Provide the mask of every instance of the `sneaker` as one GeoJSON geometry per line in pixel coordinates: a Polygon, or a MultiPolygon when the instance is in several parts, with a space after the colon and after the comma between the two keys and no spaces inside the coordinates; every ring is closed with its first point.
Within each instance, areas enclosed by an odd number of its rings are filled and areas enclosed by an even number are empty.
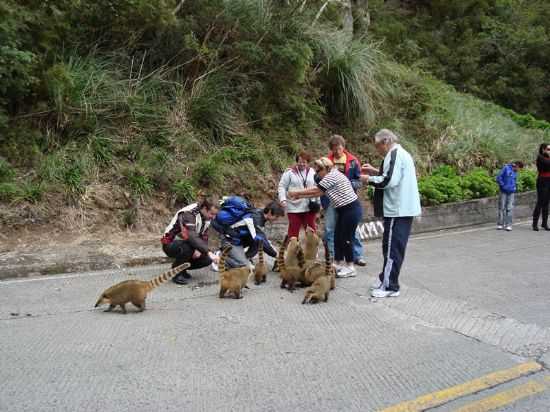
{"type": "Polygon", "coordinates": [[[356,276],[356,272],[354,268],[346,267],[344,267],[339,270],[337,270],[336,277],[339,278],[343,278],[354,277],[356,276]]]}
{"type": "Polygon", "coordinates": [[[503,225],[497,225],[497,230],[501,230],[505,227],[503,225]]]}
{"type": "Polygon", "coordinates": [[[388,290],[380,288],[379,289],[375,289],[371,291],[371,296],[376,298],[397,297],[401,294],[399,293],[401,292],[397,291],[388,290]]]}
{"type": "Polygon", "coordinates": [[[377,289],[381,289],[383,287],[383,283],[378,279],[376,279],[371,285],[369,288],[371,291],[377,289]]]}
{"type": "Polygon", "coordinates": [[[366,266],[366,261],[362,258],[357,259],[354,263],[355,265],[362,266],[362,267],[366,266]]]}
{"type": "Polygon", "coordinates": [[[512,226],[508,226],[504,229],[507,231],[512,231],[512,226]]]}
{"type": "Polygon", "coordinates": [[[182,271],[184,272],[180,272],[180,274],[183,278],[188,280],[192,279],[192,275],[191,275],[186,271],[182,271]]]}

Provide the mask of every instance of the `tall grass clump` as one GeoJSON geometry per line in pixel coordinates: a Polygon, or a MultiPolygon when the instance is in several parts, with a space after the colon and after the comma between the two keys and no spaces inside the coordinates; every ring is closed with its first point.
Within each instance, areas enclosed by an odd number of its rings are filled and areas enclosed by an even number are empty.
{"type": "Polygon", "coordinates": [[[386,93],[382,73],[385,58],[376,43],[366,39],[356,40],[348,43],[344,34],[335,32],[328,35],[325,31],[313,35],[314,42],[321,65],[319,69],[319,80],[322,99],[331,115],[340,117],[349,123],[370,123],[375,119],[377,110],[377,103],[386,93]]]}

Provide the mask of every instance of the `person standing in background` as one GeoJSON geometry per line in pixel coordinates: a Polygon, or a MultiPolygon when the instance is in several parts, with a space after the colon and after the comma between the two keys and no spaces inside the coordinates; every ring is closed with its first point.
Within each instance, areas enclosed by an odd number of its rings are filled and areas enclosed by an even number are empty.
{"type": "MultiPolygon", "coordinates": [[[[345,149],[345,139],[340,135],[333,135],[330,139],[328,144],[330,152],[327,157],[334,165],[336,169],[342,173],[349,179],[353,189],[356,192],[362,186],[360,178],[361,174],[361,164],[358,158],[345,149]]],[[[327,196],[324,196],[320,199],[324,209],[325,225],[324,238],[327,242],[332,255],[334,255],[334,238],[336,222],[336,213],[333,206],[330,203],[327,196]]],[[[354,263],[360,266],[365,266],[366,263],[363,257],[363,245],[358,233],[354,233],[353,238],[353,245],[354,263]]],[[[348,275],[355,276],[355,270],[348,275]]]]}
{"type": "Polygon", "coordinates": [[[520,169],[523,169],[524,166],[521,160],[505,165],[497,176],[496,180],[499,186],[500,191],[499,196],[497,229],[501,231],[504,227],[506,231],[512,231],[512,224],[514,200],[516,189],[517,174],[520,169]]]}
{"type": "Polygon", "coordinates": [[[542,212],[542,227],[546,230],[550,230],[548,226],[548,219],[550,196],[550,144],[544,143],[539,146],[539,153],[536,160],[536,163],[538,174],[536,185],[537,191],[537,202],[533,214],[532,230],[538,231],[538,221],[542,212]]]}

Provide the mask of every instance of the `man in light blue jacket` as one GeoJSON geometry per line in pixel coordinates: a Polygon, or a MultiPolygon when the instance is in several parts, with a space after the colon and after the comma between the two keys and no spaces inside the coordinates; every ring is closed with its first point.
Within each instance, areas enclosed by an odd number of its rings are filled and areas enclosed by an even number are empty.
{"type": "Polygon", "coordinates": [[[371,296],[379,298],[400,296],[398,278],[403,261],[414,217],[421,215],[421,207],[414,162],[410,154],[398,144],[398,137],[391,131],[383,128],[374,137],[376,150],[385,157],[380,170],[375,168],[369,164],[363,165],[362,170],[366,175],[362,175],[361,179],[375,188],[374,208],[376,217],[383,217],[384,221],[383,251],[384,261],[383,269],[379,276],[379,280],[372,289],[371,296]]]}

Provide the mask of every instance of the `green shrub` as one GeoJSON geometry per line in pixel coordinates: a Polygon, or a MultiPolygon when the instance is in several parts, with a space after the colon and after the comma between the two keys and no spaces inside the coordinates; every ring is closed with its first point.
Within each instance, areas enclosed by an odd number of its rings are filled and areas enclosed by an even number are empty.
{"type": "MultiPolygon", "coordinates": [[[[321,90],[328,113],[342,118],[348,122],[368,122],[373,120],[376,111],[375,99],[383,93],[379,72],[381,70],[383,57],[377,45],[369,41],[355,41],[349,45],[338,35],[318,40],[318,47],[321,54],[322,65],[320,71],[321,90]]],[[[325,38],[328,33],[324,33],[325,38]]]]}
{"type": "Polygon", "coordinates": [[[147,174],[142,168],[137,165],[131,165],[123,169],[122,173],[126,180],[128,187],[133,194],[137,196],[147,196],[151,194],[153,190],[154,185],[150,178],[147,174]]]}
{"type": "Polygon", "coordinates": [[[522,192],[534,190],[536,189],[537,171],[533,169],[523,169],[519,171],[517,178],[517,191],[522,192]]]}
{"type": "Polygon", "coordinates": [[[21,197],[22,193],[21,189],[19,188],[17,184],[13,183],[6,182],[4,183],[0,183],[0,202],[10,202],[15,200],[21,197]]]}
{"type": "Polygon", "coordinates": [[[439,175],[432,175],[420,178],[418,183],[422,204],[426,206],[444,204],[442,203],[454,202],[462,200],[464,194],[460,182],[460,178],[456,176],[452,177],[447,177],[439,175]]]}
{"type": "Polygon", "coordinates": [[[70,145],[64,149],[44,157],[39,167],[38,176],[41,181],[61,185],[62,190],[72,197],[77,197],[84,193],[88,177],[94,165],[90,161],[85,152],[81,150],[75,145],[70,145]]]}
{"type": "Polygon", "coordinates": [[[210,130],[214,142],[221,143],[228,137],[236,135],[239,128],[239,124],[237,112],[237,107],[234,100],[235,98],[228,76],[220,73],[215,73],[197,82],[195,87],[193,88],[189,105],[189,117],[194,126],[201,128],[210,130]]]}
{"type": "Polygon", "coordinates": [[[97,135],[97,134],[90,137],[88,143],[88,148],[91,154],[97,163],[105,166],[109,165],[113,162],[114,158],[114,149],[112,140],[102,135],[97,135]]]}
{"type": "Polygon", "coordinates": [[[222,182],[223,178],[222,169],[220,163],[212,156],[203,159],[197,162],[194,168],[193,173],[193,177],[199,186],[202,186],[210,188],[215,188],[219,186],[222,182]]]}
{"type": "Polygon", "coordinates": [[[493,177],[485,170],[480,168],[476,168],[461,178],[461,184],[466,198],[471,198],[475,199],[494,196],[498,193],[498,185],[493,177]]]}
{"type": "Polygon", "coordinates": [[[172,190],[176,197],[176,202],[184,204],[187,204],[195,201],[197,193],[195,187],[189,179],[181,179],[177,181],[172,185],[172,190]]]}
{"type": "Polygon", "coordinates": [[[439,176],[452,179],[457,178],[458,174],[455,168],[449,165],[441,165],[432,171],[432,175],[437,176],[439,176]]]}
{"type": "Polygon", "coordinates": [[[15,172],[14,170],[7,161],[0,157],[0,182],[7,182],[12,180],[15,176],[15,172]]]}

